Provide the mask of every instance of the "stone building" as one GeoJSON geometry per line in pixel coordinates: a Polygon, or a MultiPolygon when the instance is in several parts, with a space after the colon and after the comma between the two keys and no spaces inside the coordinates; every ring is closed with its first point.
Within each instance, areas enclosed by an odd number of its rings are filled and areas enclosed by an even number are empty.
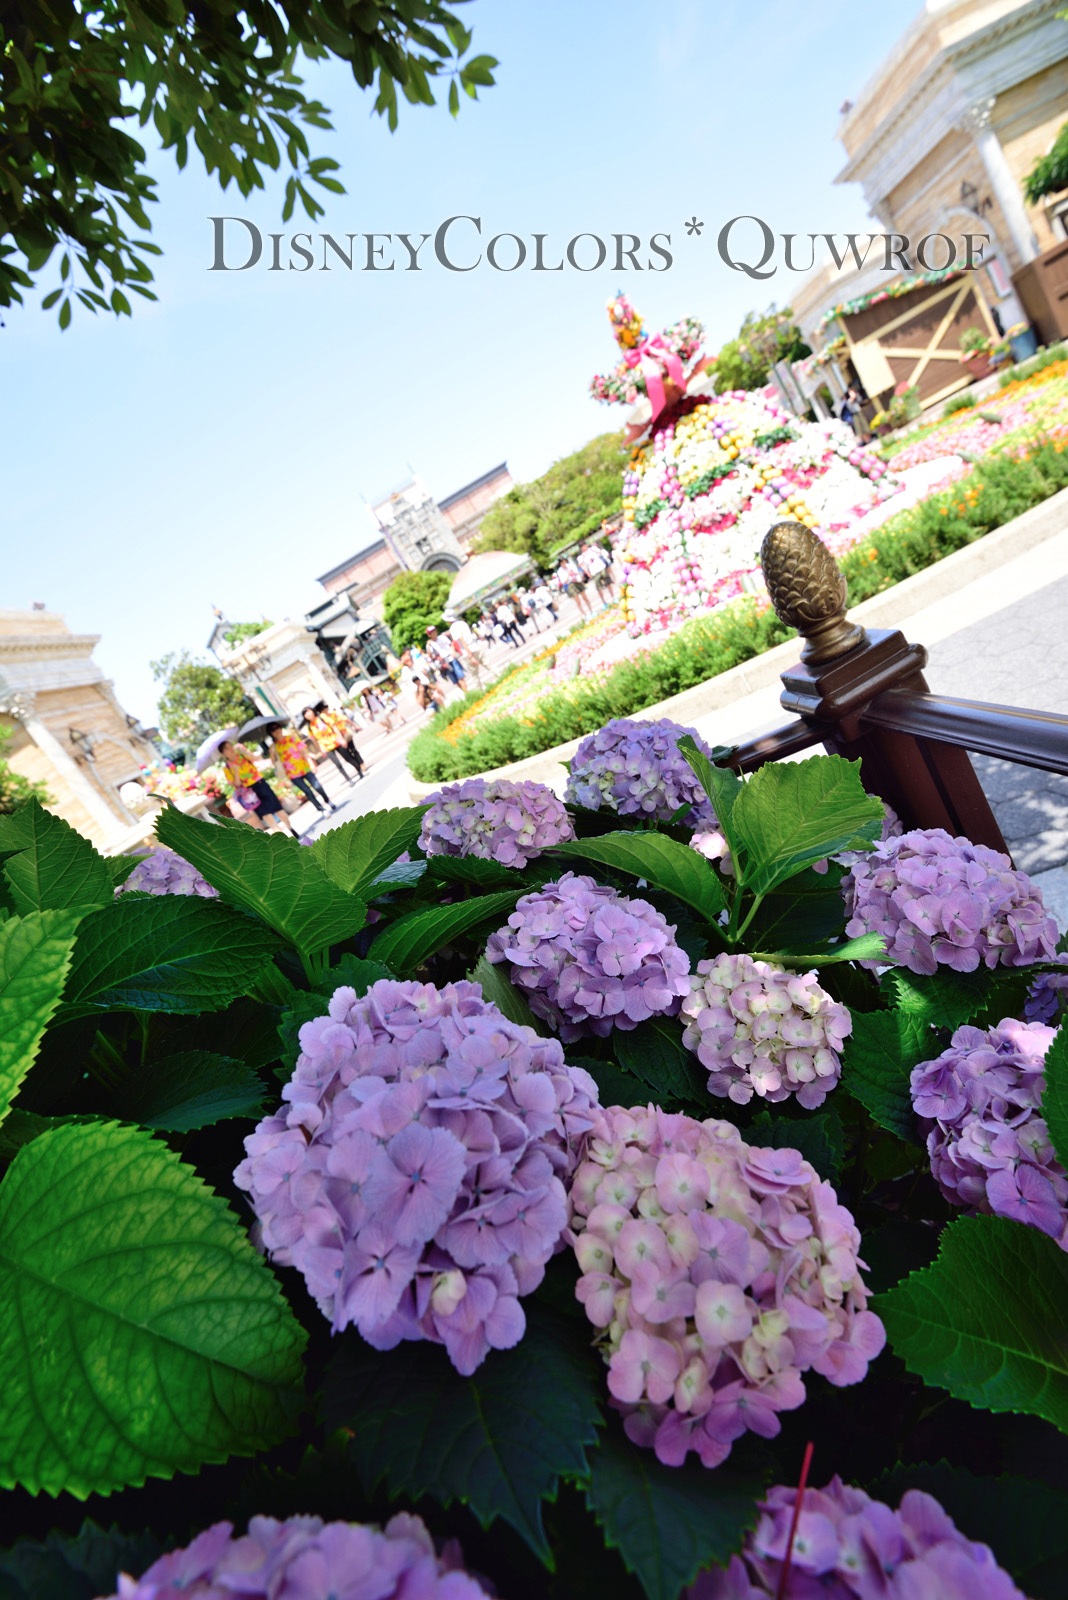
{"type": "Polygon", "coordinates": [[[438,502],[439,509],[465,551],[469,550],[487,512],[496,501],[515,486],[506,461],[438,502]]]}
{"type": "MultiPolygon", "coordinates": [[[[976,278],[979,297],[1003,328],[1023,320],[1041,321],[1033,288],[1037,264],[1059,251],[1068,235],[1063,219],[1068,213],[1068,194],[1037,206],[1025,204],[1021,184],[1037,158],[1046,152],[1068,116],[1068,22],[1057,16],[1064,0],[927,0],[918,16],[853,102],[846,102],[837,135],[848,156],[836,182],[859,183],[878,230],[905,235],[912,242],[905,258],[915,271],[944,267],[949,248],[941,241],[928,247],[926,261],[915,254],[917,240],[941,232],[957,245],[958,261],[964,256],[964,235],[987,236],[976,278]]],[[[793,308],[810,341],[827,307],[872,291],[894,278],[879,265],[884,253],[880,244],[874,261],[845,272],[827,261],[791,294],[793,308]]],[[[1057,337],[1053,323],[1038,326],[1042,338],[1057,337]]]]}
{"type": "Polygon", "coordinates": [[[48,807],[105,852],[120,845],[137,818],[120,800],[119,789],[157,756],[136,719],[126,713],[92,654],[100,636],[72,634],[59,614],[43,611],[0,610],[0,724],[13,734],[8,757],[13,768],[32,781],[43,782],[52,798],[48,807]]]}
{"type": "Polygon", "coordinates": [[[342,700],[343,687],[321,653],[314,633],[302,622],[286,619],[231,647],[225,642],[224,633],[229,625],[223,620],[213,632],[208,644],[225,672],[235,676],[251,700],[260,708],[261,714],[297,715],[303,707],[322,699],[336,705],[342,700]]]}

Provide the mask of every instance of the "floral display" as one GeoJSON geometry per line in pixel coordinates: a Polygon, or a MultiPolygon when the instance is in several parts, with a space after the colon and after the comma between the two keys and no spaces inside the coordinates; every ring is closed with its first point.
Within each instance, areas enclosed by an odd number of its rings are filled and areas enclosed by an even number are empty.
{"type": "Polygon", "coordinates": [[[204,898],[218,898],[218,892],[193,866],[171,850],[160,847],[143,856],[121,885],[117,887],[116,894],[133,891],[157,895],[197,895],[204,898]]]}
{"type": "Polygon", "coordinates": [[[653,720],[618,718],[581,741],[571,761],[565,800],[596,811],[603,806],[620,814],[652,817],[661,822],[670,821],[683,805],[691,807],[686,821],[715,827],[716,821],[708,796],[677,745],[680,737],[688,734],[708,760],[714,759],[711,750],[694,729],[664,718],[653,720]]]}
{"type": "Polygon", "coordinates": [[[245,1536],[234,1537],[232,1523],[221,1522],[203,1532],[187,1546],[163,1554],[138,1580],[122,1575],[117,1593],[109,1600],[224,1600],[236,1594],[255,1600],[327,1600],[327,1596],[381,1600],[485,1600],[484,1589],[461,1569],[458,1549],[450,1544],[440,1556],[428,1531],[419,1517],[401,1512],[382,1528],[299,1515],[283,1521],[264,1516],[251,1517],[245,1536]]]}
{"type": "Polygon", "coordinates": [[[817,334],[837,317],[854,315],[884,301],[900,298],[919,288],[935,286],[959,277],[965,269],[954,266],[911,275],[887,286],[866,293],[833,306],[823,314],[817,328],[817,334]]]}
{"type": "Polygon", "coordinates": [[[680,1010],[687,1020],[682,1041],[709,1071],[708,1092],[745,1105],[755,1094],[769,1103],[780,1103],[795,1094],[800,1105],[815,1110],[840,1078],[840,1051],[853,1026],[850,1011],[820,988],[814,971],[802,975],[745,954],[722,953],[713,960],[700,961],[680,1010]]]}
{"type": "Polygon", "coordinates": [[[771,387],[755,391],[734,391],[706,398],[635,451],[623,484],[624,525],[617,545],[624,571],[623,608],[632,635],[666,627],[673,622],[760,586],[758,554],[762,540],[774,522],[789,516],[818,531],[838,554],[862,536],[861,519],[902,488],[899,480],[888,476],[886,465],[841,422],[807,423],[786,412],[771,387]]]}
{"type": "Polygon", "coordinates": [[[856,862],[841,883],[848,913],[847,933],[852,937],[871,932],[885,936],[887,959],[918,973],[933,973],[940,963],[962,972],[1001,965],[1017,967],[1054,956],[1058,934],[1055,921],[1045,910],[1042,894],[1025,873],[1014,870],[1008,856],[938,829],[916,829],[881,842],[856,862]]]}
{"type": "Polygon", "coordinates": [[[614,1028],[628,1030],[651,1017],[678,1013],[680,999],[689,992],[689,959],[674,940],[675,928],[647,901],[623,896],[583,875],[567,872],[535,893],[520,898],[506,925],[491,935],[485,952],[490,963],[508,962],[511,981],[524,993],[534,1014],[547,1022],[567,1043],[589,1034],[607,1037],[614,1028]]]}
{"type": "Polygon", "coordinates": [[[443,1342],[456,1369],[469,1375],[492,1349],[510,1349],[522,1338],[526,1322],[519,1298],[537,1288],[567,1220],[564,1181],[576,1164],[598,1095],[587,1073],[565,1065],[561,1046],[507,1020],[471,981],[437,987],[383,979],[361,999],[344,985],[334,992],[325,1015],[301,1026],[297,1067],[281,1093],[287,1107],[262,1120],[245,1142],[246,1157],[233,1177],[251,1195],[264,1245],[278,1264],[296,1266],[335,1333],[352,1324],[375,1349],[388,1350],[407,1338],[443,1342]]]}
{"type": "Polygon", "coordinates": [[[633,1441],[651,1446],[665,1465],[680,1465],[692,1450],[707,1468],[721,1464],[747,1428],[769,1439],[780,1432],[779,1411],[796,1409],[805,1400],[804,1372],[813,1370],[839,1386],[860,1382],[886,1340],[881,1321],[870,1311],[858,1261],[860,1237],[850,1214],[797,1150],[750,1148],[732,1124],[668,1114],[652,1106],[630,1110],[614,1107],[596,1113],[586,1157],[575,1173],[570,1192],[572,1244],[582,1275],[576,1288],[608,1364],[608,1387],[633,1441]]]}
{"type": "Polygon", "coordinates": [[[1008,1017],[989,1031],[962,1025],[952,1036],[950,1047],[934,1060],[922,1063],[913,1070],[910,1081],[913,1106],[924,1126],[933,1175],[950,1203],[1024,1222],[1055,1238],[1063,1250],[1068,1248],[1068,1176],[1055,1155],[1042,1112],[1045,1057],[1055,1031],[1041,1022],[1022,1022],[1008,1017]]]}
{"type": "Polygon", "coordinates": [[[761,1504],[758,1526],[747,1536],[742,1555],[731,1557],[728,1568],[702,1573],[688,1592],[688,1600],[773,1600],[782,1593],[783,1573],[789,1550],[789,1596],[811,1600],[827,1595],[829,1600],[872,1600],[877,1595],[892,1600],[1025,1600],[1021,1592],[987,1546],[965,1538],[936,1499],[918,1489],[905,1492],[896,1511],[836,1477],[821,1490],[805,1489],[795,1523],[797,1488],[773,1486],[761,1504]]]}
{"type": "Polygon", "coordinates": [[[158,762],[142,769],[142,777],[149,792],[174,801],[188,797],[203,797],[207,799],[221,799],[232,793],[232,786],[227,779],[221,766],[211,765],[198,774],[193,767],[176,768],[172,763],[158,762]]]}
{"type": "Polygon", "coordinates": [[[518,782],[473,778],[448,786],[429,797],[429,808],[423,820],[419,843],[426,855],[474,856],[522,868],[547,848],[574,838],[573,824],[563,805],[546,785],[530,781],[518,782]]]}
{"type": "Polygon", "coordinates": [[[1026,379],[1016,380],[975,406],[918,427],[883,446],[895,473],[920,464],[949,456],[979,457],[995,449],[1019,448],[1040,434],[1058,438],[1068,434],[1068,359],[1047,366],[1026,379]]]}
{"type": "MultiPolygon", "coordinates": [[[[625,356],[610,374],[594,376],[589,389],[595,399],[606,402],[634,404],[638,397],[658,390],[661,402],[664,394],[664,374],[681,384],[685,368],[699,355],[704,333],[703,324],[693,317],[685,317],[651,339],[647,336],[640,315],[622,292],[607,302],[609,318],[617,342],[625,356]]],[[[661,407],[654,405],[654,412],[661,407]]]]}

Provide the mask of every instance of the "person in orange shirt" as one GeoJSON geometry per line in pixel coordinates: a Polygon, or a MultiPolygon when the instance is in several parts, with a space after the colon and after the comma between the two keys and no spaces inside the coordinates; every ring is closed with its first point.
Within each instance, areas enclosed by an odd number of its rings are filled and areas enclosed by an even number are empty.
{"type": "Polygon", "coordinates": [[[236,799],[245,812],[243,819],[253,826],[269,831],[280,827],[282,831],[293,834],[293,830],[277,795],[267,780],[261,776],[251,752],[243,745],[226,740],[219,749],[227,776],[234,787],[236,799]]]}
{"type": "Polygon", "coordinates": [[[343,756],[350,766],[354,767],[358,778],[363,777],[364,763],[353,743],[351,727],[341,712],[327,708],[324,702],[319,702],[316,707],[306,707],[303,713],[303,721],[315,744],[322,753],[329,756],[342,774],[351,781],[338,756],[343,756]]]}
{"type": "Polygon", "coordinates": [[[321,813],[326,814],[337,809],[312,769],[309,746],[291,726],[273,729],[268,740],[277,768],[304,796],[321,813]]]}

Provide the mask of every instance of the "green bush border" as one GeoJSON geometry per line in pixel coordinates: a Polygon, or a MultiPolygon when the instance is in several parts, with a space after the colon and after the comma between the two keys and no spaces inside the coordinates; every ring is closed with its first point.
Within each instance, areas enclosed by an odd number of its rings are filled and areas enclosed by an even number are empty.
{"type": "MultiPolygon", "coordinates": [[[[408,767],[416,781],[431,783],[450,781],[510,764],[600,728],[611,718],[632,715],[750,659],[793,636],[774,614],[748,598],[732,602],[708,617],[694,618],[660,647],[619,663],[612,671],[569,694],[557,689],[544,695],[531,719],[503,717],[452,744],[440,736],[444,729],[481,695],[473,692],[452,705],[414,738],[408,750],[408,767]]],[[[1009,454],[988,454],[967,477],[894,516],[842,558],[840,565],[848,580],[850,602],[854,605],[921,571],[1008,522],[1068,486],[1068,448],[1042,438],[1025,460],[1009,454]]]]}

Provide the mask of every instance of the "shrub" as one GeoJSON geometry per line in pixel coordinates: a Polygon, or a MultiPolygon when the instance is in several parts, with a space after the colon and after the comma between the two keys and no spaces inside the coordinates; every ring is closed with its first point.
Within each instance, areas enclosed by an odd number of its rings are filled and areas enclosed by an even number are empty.
{"type": "Polygon", "coordinates": [[[968,392],[964,392],[953,396],[948,400],[943,408],[943,417],[974,407],[976,403],[975,396],[968,392]]]}

